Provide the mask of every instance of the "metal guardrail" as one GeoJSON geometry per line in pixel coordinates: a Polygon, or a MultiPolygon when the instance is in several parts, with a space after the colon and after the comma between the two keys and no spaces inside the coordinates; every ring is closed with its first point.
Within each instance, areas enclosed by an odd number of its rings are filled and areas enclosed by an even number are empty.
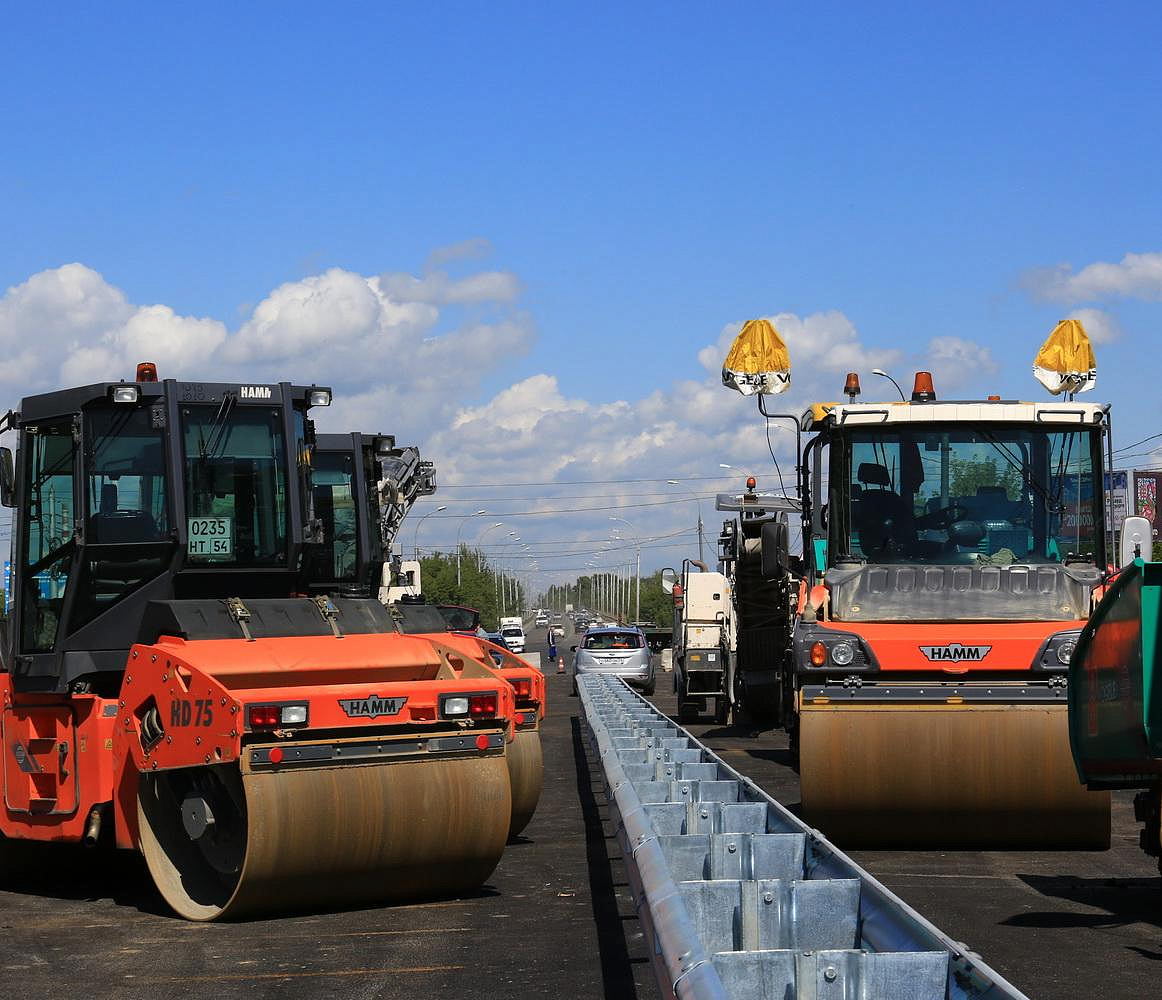
{"type": "Polygon", "coordinates": [[[662,997],[685,1000],[1026,1000],[1025,996],[961,944],[950,939],[831,844],[615,677],[594,674],[577,677],[584,726],[603,769],[606,792],[638,917],[644,929],[662,997]]]}

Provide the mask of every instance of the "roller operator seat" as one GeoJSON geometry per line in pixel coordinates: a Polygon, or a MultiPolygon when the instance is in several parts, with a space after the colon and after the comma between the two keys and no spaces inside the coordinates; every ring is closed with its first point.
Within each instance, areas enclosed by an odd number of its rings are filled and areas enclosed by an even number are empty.
{"type": "Polygon", "coordinates": [[[90,520],[89,541],[96,544],[120,544],[157,541],[161,536],[157,524],[151,516],[144,511],[119,509],[118,490],[116,484],[106,483],[101,486],[99,508],[90,520]]]}
{"type": "Polygon", "coordinates": [[[859,503],[853,511],[855,527],[859,534],[860,546],[866,558],[910,552],[916,547],[917,536],[911,503],[892,490],[889,473],[884,465],[876,463],[861,463],[857,470],[857,479],[861,487],[859,503]]]}

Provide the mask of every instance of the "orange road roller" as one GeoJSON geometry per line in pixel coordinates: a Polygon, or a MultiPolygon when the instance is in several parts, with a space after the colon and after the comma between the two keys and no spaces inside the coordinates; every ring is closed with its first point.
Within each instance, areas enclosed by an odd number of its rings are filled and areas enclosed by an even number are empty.
{"type": "Polygon", "coordinates": [[[29,397],[0,426],[18,432],[18,453],[0,449],[0,501],[13,509],[12,607],[0,675],[4,839],[106,842],[141,851],[162,897],[186,919],[208,920],[290,909],[456,894],[477,889],[498,863],[509,833],[512,795],[507,751],[516,732],[514,691],[478,660],[439,640],[400,635],[386,609],[374,597],[304,596],[303,572],[321,542],[312,502],[313,407],[330,404],[330,390],[315,386],[159,381],[152,365],[142,365],[132,382],[102,383],[29,397]]]}

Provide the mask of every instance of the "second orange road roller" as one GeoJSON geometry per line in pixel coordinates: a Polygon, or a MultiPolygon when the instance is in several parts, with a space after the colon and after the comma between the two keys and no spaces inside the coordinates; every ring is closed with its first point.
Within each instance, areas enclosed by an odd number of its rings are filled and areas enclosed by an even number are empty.
{"type": "MultiPolygon", "coordinates": [[[[314,510],[322,537],[309,572],[308,586],[313,592],[377,594],[401,512],[406,512],[418,476],[426,493],[435,490],[432,466],[413,460],[414,449],[397,447],[393,435],[357,433],[317,435],[313,466],[314,510]],[[403,470],[405,483],[396,478],[396,468],[403,470]]],[[[531,820],[543,789],[544,771],[540,729],[546,707],[544,675],[535,666],[477,635],[480,614],[473,608],[417,602],[398,606],[393,612],[396,627],[407,633],[425,636],[457,650],[465,663],[494,672],[499,681],[510,686],[514,700],[514,734],[506,753],[511,788],[510,839],[520,834],[531,820]]]]}
{"type": "MultiPolygon", "coordinates": [[[[535,812],[544,785],[544,767],[540,728],[546,705],[546,683],[541,671],[506,648],[482,638],[452,633],[442,639],[444,643],[459,651],[465,659],[470,658],[482,664],[494,666],[501,676],[511,686],[515,701],[515,734],[507,752],[512,798],[512,807],[509,837],[514,839],[525,829],[535,812]]],[[[432,639],[441,642],[441,637],[433,635],[432,639]]]]}
{"type": "MultiPolygon", "coordinates": [[[[1066,677],[1073,649],[1107,577],[1107,534],[1101,482],[1109,432],[1109,407],[1080,402],[940,401],[928,373],[918,373],[910,400],[861,403],[858,375],[848,375],[845,402],[820,403],[785,419],[794,433],[812,435],[798,449],[796,492],[760,493],[752,478],[742,494],[719,496],[719,509],[734,512],[719,541],[720,564],[733,586],[736,641],[726,680],[736,717],[786,727],[799,770],[804,817],[843,846],[1107,848],[1110,835],[1109,793],[1088,791],[1078,782],[1069,751],[1066,677]],[[790,546],[791,516],[801,528],[802,546],[790,546]]],[[[760,395],[760,410],[770,422],[783,420],[760,395]]]]}
{"type": "Polygon", "coordinates": [[[1,840],[111,843],[142,852],[161,895],[181,916],[202,921],[296,908],[456,894],[479,888],[500,859],[509,831],[512,793],[507,756],[517,713],[512,689],[495,672],[446,642],[398,634],[386,609],[371,597],[302,596],[304,570],[321,544],[312,505],[312,407],[330,404],[330,390],[318,386],[160,381],[146,364],[132,382],[101,383],[25,398],[0,427],[18,432],[19,451],[0,450],[0,499],[13,510],[12,608],[0,680],[3,743],[1,840]]]}

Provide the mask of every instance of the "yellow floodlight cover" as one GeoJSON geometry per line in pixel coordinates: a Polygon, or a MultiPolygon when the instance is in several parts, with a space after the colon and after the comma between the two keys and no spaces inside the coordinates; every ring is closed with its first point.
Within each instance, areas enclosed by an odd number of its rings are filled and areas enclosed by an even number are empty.
{"type": "Polygon", "coordinates": [[[765,319],[757,319],[746,322],[737,336],[725,360],[722,371],[723,384],[745,395],[782,393],[790,387],[790,361],[787,347],[771,322],[765,319]]]}
{"type": "Polygon", "coordinates": [[[1063,392],[1075,393],[1092,390],[1096,382],[1096,361],[1092,346],[1081,321],[1076,319],[1067,319],[1059,322],[1039,350],[1034,360],[1033,374],[1054,396],[1063,392]]]}

